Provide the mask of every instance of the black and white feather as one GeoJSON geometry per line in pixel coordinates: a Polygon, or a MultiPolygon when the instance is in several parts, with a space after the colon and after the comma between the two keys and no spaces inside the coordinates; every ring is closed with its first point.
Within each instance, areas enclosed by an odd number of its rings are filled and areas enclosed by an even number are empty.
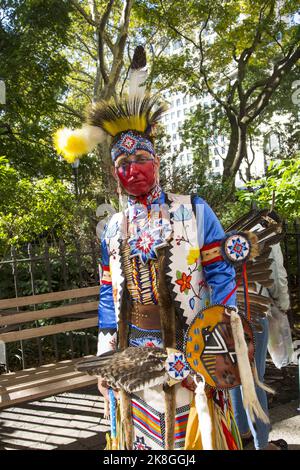
{"type": "Polygon", "coordinates": [[[79,362],[75,366],[78,371],[101,377],[106,381],[108,387],[115,389],[122,389],[128,393],[132,393],[146,389],[157,385],[166,383],[169,378],[165,368],[165,362],[167,358],[167,354],[165,350],[161,348],[137,347],[129,347],[121,352],[110,352],[100,356],[96,356],[79,362]]]}
{"type": "Polygon", "coordinates": [[[129,90],[129,99],[137,98],[142,99],[145,97],[146,89],[146,82],[148,74],[146,55],[144,48],[141,45],[136,47],[131,64],[129,71],[129,84],[128,82],[129,90]]]}

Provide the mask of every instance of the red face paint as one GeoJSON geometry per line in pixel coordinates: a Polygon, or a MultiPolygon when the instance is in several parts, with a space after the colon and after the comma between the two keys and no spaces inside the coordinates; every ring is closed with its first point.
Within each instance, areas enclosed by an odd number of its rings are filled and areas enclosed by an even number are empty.
{"type": "Polygon", "coordinates": [[[121,184],[124,189],[129,195],[138,196],[144,195],[149,193],[154,186],[156,182],[156,173],[155,169],[154,160],[150,160],[140,163],[135,161],[130,164],[121,165],[116,168],[116,172],[121,184]]]}

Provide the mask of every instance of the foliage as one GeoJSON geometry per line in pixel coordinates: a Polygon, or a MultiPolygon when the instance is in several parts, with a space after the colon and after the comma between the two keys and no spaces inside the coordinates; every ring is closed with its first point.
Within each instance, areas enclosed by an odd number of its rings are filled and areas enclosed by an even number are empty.
{"type": "Polygon", "coordinates": [[[297,0],[281,3],[271,0],[264,2],[250,1],[198,0],[183,2],[175,0],[170,3],[159,0],[148,1],[138,0],[141,13],[153,27],[165,27],[165,37],[172,38],[174,44],[181,43],[172,57],[160,56],[156,61],[153,73],[159,75],[158,83],[168,83],[174,91],[179,89],[184,93],[188,92],[202,98],[207,93],[211,95],[213,108],[217,109],[220,115],[226,118],[230,141],[224,164],[224,179],[233,179],[240,167],[242,161],[247,158],[247,140],[249,132],[261,122],[264,117],[268,121],[271,113],[281,102],[284,110],[292,110],[296,113],[297,109],[291,98],[291,82],[297,74],[296,65],[300,56],[300,46],[299,25],[290,23],[290,19],[298,12],[298,4],[297,0]],[[281,95],[276,98],[281,86],[281,95]],[[267,112],[270,105],[270,113],[267,112]]]}
{"type": "Polygon", "coordinates": [[[69,2],[65,0],[54,0],[47,2],[40,0],[2,0],[0,14],[0,49],[1,77],[6,83],[7,96],[5,105],[0,105],[0,155],[5,155],[11,164],[15,165],[21,174],[33,176],[61,175],[62,169],[59,160],[53,160],[54,152],[51,140],[51,135],[54,129],[66,122],[57,105],[58,98],[65,93],[66,89],[65,77],[69,70],[68,62],[63,52],[65,46],[68,42],[69,12],[69,2]]]}
{"type": "Polygon", "coordinates": [[[238,197],[241,202],[255,202],[261,207],[271,206],[274,196],[275,202],[274,209],[283,217],[291,221],[300,216],[300,155],[298,154],[292,158],[284,160],[271,161],[266,178],[261,179],[250,183],[248,191],[238,191],[238,197]]]}
{"type": "Polygon", "coordinates": [[[67,185],[51,176],[39,179],[31,180],[20,175],[8,162],[5,158],[1,157],[0,162],[0,245],[2,253],[9,244],[14,245],[19,245],[25,242],[30,241],[51,231],[61,234],[65,232],[72,221],[72,207],[74,203],[74,197],[67,185]]]}

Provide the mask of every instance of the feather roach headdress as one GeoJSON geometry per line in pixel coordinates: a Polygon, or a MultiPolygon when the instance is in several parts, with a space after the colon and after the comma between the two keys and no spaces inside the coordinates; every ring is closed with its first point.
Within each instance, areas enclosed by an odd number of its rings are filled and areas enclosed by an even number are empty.
{"type": "Polygon", "coordinates": [[[133,153],[138,147],[153,153],[153,133],[156,125],[166,109],[156,97],[146,96],[145,82],[147,77],[146,56],[142,46],[138,46],[135,51],[129,74],[129,96],[122,99],[118,102],[102,100],[90,106],[86,113],[86,123],[82,128],[73,130],[64,128],[57,131],[54,137],[55,148],[70,163],[91,151],[97,145],[108,139],[112,142],[112,156],[114,161],[121,152],[133,153]],[[129,136],[125,135],[129,132],[129,136]]]}

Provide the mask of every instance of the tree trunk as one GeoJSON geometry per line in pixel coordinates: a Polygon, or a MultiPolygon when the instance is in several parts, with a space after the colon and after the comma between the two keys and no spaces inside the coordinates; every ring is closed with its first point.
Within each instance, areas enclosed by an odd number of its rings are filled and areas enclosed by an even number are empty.
{"type": "Polygon", "coordinates": [[[114,179],[111,171],[113,166],[110,153],[110,147],[108,143],[104,143],[98,146],[97,152],[99,163],[99,169],[101,180],[102,191],[104,194],[106,201],[110,201],[110,197],[116,193],[116,183],[114,179]]]}
{"type": "Polygon", "coordinates": [[[232,179],[232,168],[235,157],[237,153],[239,142],[239,131],[237,119],[235,115],[227,111],[227,116],[229,120],[231,129],[229,146],[227,154],[223,164],[223,182],[227,181],[232,179]]]}
{"type": "Polygon", "coordinates": [[[229,147],[227,155],[224,161],[223,182],[232,180],[234,187],[234,180],[243,159],[247,159],[247,125],[237,120],[235,116],[230,118],[231,131],[231,135],[229,147]]]}

